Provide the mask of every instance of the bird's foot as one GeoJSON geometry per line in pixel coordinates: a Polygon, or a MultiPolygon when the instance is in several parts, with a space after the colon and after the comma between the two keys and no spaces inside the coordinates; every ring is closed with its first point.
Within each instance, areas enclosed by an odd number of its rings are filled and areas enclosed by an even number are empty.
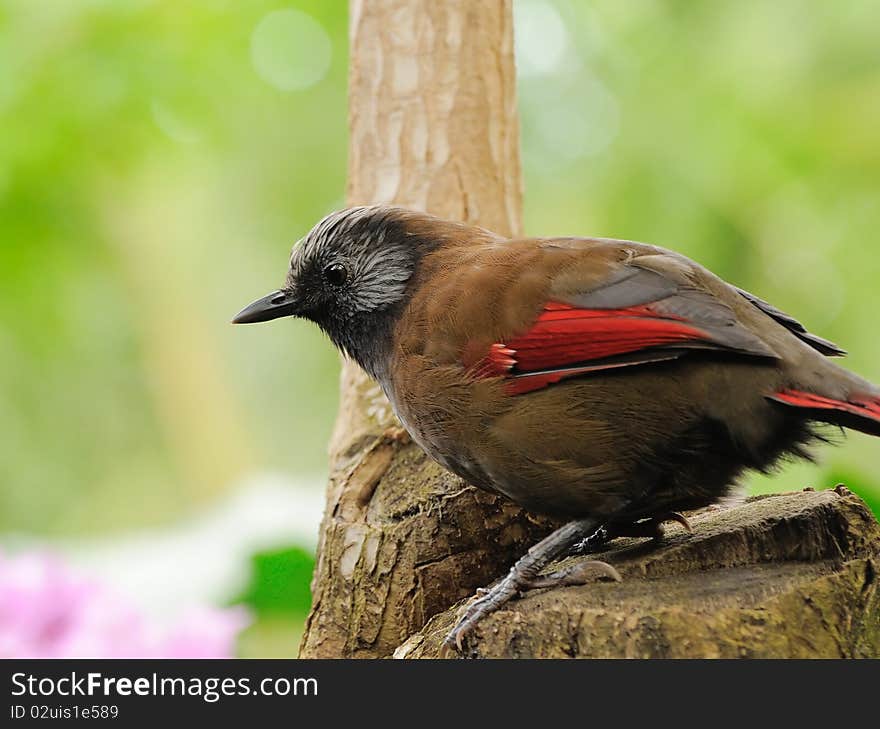
{"type": "Polygon", "coordinates": [[[620,574],[611,566],[602,562],[591,561],[542,576],[541,571],[557,558],[567,553],[573,545],[596,533],[601,525],[595,519],[585,519],[571,522],[562,527],[531,548],[510,570],[504,578],[490,589],[478,591],[478,598],[468,606],[454,627],[444,639],[445,648],[462,650],[462,641],[484,617],[494,612],[518,595],[531,589],[565,585],[582,584],[587,581],[589,573],[595,574],[596,570],[613,579],[620,580],[620,574]]]}
{"type": "Polygon", "coordinates": [[[571,547],[569,551],[569,556],[578,556],[593,553],[601,550],[613,537],[608,528],[604,526],[598,529],[595,533],[583,539],[571,547]]]}
{"type": "Polygon", "coordinates": [[[457,649],[460,653],[463,649],[463,638],[470,633],[482,618],[498,609],[517,595],[526,587],[525,583],[521,583],[516,576],[514,567],[497,585],[490,589],[480,589],[477,593],[478,597],[467,608],[454,627],[447,635],[444,641],[444,647],[457,649]]]}
{"type": "Polygon", "coordinates": [[[565,568],[548,573],[540,575],[526,583],[525,589],[528,590],[566,586],[573,586],[586,584],[595,578],[604,576],[618,582],[623,581],[620,573],[611,565],[605,562],[597,560],[585,560],[565,568]]]}
{"type": "Polygon", "coordinates": [[[689,534],[693,532],[691,525],[685,516],[678,512],[668,512],[628,525],[615,525],[610,531],[613,537],[647,538],[660,539],[664,536],[663,524],[669,522],[679,523],[689,534]]]}
{"type": "Polygon", "coordinates": [[[568,553],[573,556],[593,553],[600,550],[611,540],[619,537],[660,539],[664,536],[663,523],[670,522],[675,522],[679,524],[689,533],[693,532],[690,522],[684,515],[678,512],[667,512],[656,516],[629,524],[613,524],[600,528],[597,532],[574,545],[568,553]]]}
{"type": "Polygon", "coordinates": [[[448,648],[455,647],[460,653],[463,647],[462,642],[465,636],[471,632],[480,620],[499,609],[506,603],[530,590],[566,586],[582,585],[597,577],[606,577],[619,582],[622,578],[619,572],[610,564],[594,560],[588,560],[557,571],[532,577],[523,576],[515,565],[505,578],[491,589],[480,588],[477,592],[477,599],[469,605],[459,621],[446,637],[443,644],[448,648]]]}

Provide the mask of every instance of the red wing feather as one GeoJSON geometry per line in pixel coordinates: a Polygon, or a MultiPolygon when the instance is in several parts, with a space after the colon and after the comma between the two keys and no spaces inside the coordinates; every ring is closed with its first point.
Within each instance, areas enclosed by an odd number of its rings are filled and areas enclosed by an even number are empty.
{"type": "Polygon", "coordinates": [[[514,352],[516,371],[521,372],[538,371],[598,360],[638,351],[648,348],[685,342],[711,339],[706,333],[684,322],[680,318],[657,314],[645,306],[614,310],[579,309],[570,305],[553,302],[547,305],[528,332],[505,343],[507,349],[514,352]]]}
{"type": "Polygon", "coordinates": [[[558,302],[549,302],[528,331],[504,343],[493,344],[485,355],[470,369],[474,376],[480,378],[501,376],[508,378],[507,391],[513,395],[540,389],[563,379],[591,372],[672,359],[683,354],[674,348],[701,342],[711,346],[712,336],[675,315],[660,313],[647,306],[637,306],[621,309],[585,309],[558,302]],[[663,352],[662,347],[673,348],[663,352]]]}
{"type": "MultiPolygon", "coordinates": [[[[816,411],[828,411],[826,419],[830,422],[838,422],[834,414],[853,416],[859,421],[872,421],[876,424],[880,424],[880,398],[872,396],[855,396],[846,401],[839,400],[802,391],[794,390],[786,390],[772,394],[769,399],[791,406],[816,411]]],[[[865,429],[849,423],[843,423],[858,429],[865,429]]],[[[876,429],[875,425],[867,432],[872,432],[876,429]]]]}

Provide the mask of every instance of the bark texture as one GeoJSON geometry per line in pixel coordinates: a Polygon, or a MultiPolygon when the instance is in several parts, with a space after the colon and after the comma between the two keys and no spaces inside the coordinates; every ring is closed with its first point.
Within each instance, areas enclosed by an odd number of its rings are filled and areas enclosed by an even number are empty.
{"type": "MultiPolygon", "coordinates": [[[[340,411],[330,447],[331,473],[313,583],[313,605],[299,653],[305,657],[385,657],[434,615],[498,576],[552,525],[546,520],[530,516],[506,499],[476,491],[431,462],[398,426],[381,391],[353,364],[343,365],[340,411]]],[[[476,224],[507,235],[521,230],[521,187],[510,0],[352,0],[350,8],[350,134],[348,203],[393,203],[476,224]]]]}
{"type": "MultiPolygon", "coordinates": [[[[880,594],[876,572],[880,563],[880,524],[858,497],[841,488],[832,491],[791,493],[757,498],[730,509],[710,508],[692,515],[693,536],[676,525],[660,545],[643,540],[625,540],[595,557],[615,565],[624,577],[623,583],[604,582],[532,593],[482,621],[467,643],[466,656],[500,658],[569,657],[686,658],[831,658],[880,656],[880,594]]],[[[445,656],[440,643],[463,605],[456,606],[433,619],[396,651],[395,657],[426,658],[445,656]]]]}

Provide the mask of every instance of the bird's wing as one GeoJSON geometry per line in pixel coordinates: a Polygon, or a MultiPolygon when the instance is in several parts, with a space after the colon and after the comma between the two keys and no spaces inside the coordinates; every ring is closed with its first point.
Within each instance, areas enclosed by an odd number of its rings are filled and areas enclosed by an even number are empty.
{"type": "Polygon", "coordinates": [[[800,339],[824,355],[831,357],[844,356],[848,353],[834,343],[809,332],[799,321],[762,299],[742,289],[737,289],[738,293],[766,314],[785,327],[800,339]]]}
{"type": "Polygon", "coordinates": [[[504,377],[509,394],[520,394],[546,387],[563,379],[593,372],[675,359],[695,350],[706,350],[753,358],[777,358],[776,352],[737,319],[734,310],[711,292],[681,259],[658,253],[622,261],[591,260],[580,284],[569,269],[561,273],[536,317],[525,330],[515,333],[505,341],[492,344],[469,368],[476,377],[504,377]]]}

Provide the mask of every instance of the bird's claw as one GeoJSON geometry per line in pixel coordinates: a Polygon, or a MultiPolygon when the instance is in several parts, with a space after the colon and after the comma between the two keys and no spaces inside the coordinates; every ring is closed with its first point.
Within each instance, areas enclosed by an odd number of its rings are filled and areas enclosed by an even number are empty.
{"type": "Polygon", "coordinates": [[[693,534],[693,529],[688,519],[684,515],[679,512],[669,512],[659,517],[659,521],[664,522],[672,521],[677,523],[685,529],[689,534],[693,534]]]}
{"type": "MultiPolygon", "coordinates": [[[[452,647],[462,650],[462,641],[483,617],[497,610],[521,592],[532,587],[544,568],[548,567],[554,560],[566,554],[571,547],[586,536],[595,534],[602,526],[595,518],[585,518],[572,521],[558,528],[532,547],[513,566],[505,577],[484,593],[478,593],[477,598],[466,607],[463,614],[444,640],[444,650],[452,647]]],[[[564,578],[570,582],[575,571],[565,573],[564,578]]],[[[550,586],[549,580],[540,582],[542,586],[550,586]]],[[[560,584],[558,579],[551,584],[560,584]]]]}
{"type": "Polygon", "coordinates": [[[610,564],[595,560],[587,560],[557,571],[531,578],[524,577],[513,570],[500,582],[491,589],[480,588],[477,592],[477,599],[469,604],[453,629],[449,632],[444,640],[444,648],[456,648],[460,654],[463,650],[463,640],[484,617],[496,611],[512,599],[532,589],[579,585],[584,584],[596,576],[598,570],[600,577],[606,577],[618,582],[623,581],[620,573],[610,564]]]}
{"type": "Polygon", "coordinates": [[[477,599],[469,604],[455,626],[447,635],[443,643],[445,647],[454,648],[462,653],[463,647],[462,642],[465,636],[470,633],[479,621],[485,616],[495,611],[519,593],[523,586],[515,573],[512,571],[494,587],[489,589],[483,588],[477,591],[477,599]]]}
{"type": "Polygon", "coordinates": [[[555,571],[545,575],[540,575],[524,584],[526,590],[563,586],[573,586],[586,584],[599,572],[601,576],[607,577],[617,582],[621,582],[623,578],[615,567],[605,562],[597,560],[588,560],[579,562],[564,569],[555,571]]]}
{"type": "Polygon", "coordinates": [[[689,533],[693,532],[690,522],[680,512],[666,512],[645,520],[628,525],[615,527],[611,531],[612,537],[624,537],[660,539],[664,536],[663,523],[670,522],[678,523],[689,533]]]}

